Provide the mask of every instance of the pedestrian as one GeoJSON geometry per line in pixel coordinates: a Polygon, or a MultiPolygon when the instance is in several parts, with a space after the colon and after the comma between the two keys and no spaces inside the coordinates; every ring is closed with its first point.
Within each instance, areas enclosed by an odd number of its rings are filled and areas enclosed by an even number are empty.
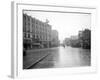
{"type": "Polygon", "coordinates": [[[65,45],[63,44],[64,49],[65,47],[65,45]]]}

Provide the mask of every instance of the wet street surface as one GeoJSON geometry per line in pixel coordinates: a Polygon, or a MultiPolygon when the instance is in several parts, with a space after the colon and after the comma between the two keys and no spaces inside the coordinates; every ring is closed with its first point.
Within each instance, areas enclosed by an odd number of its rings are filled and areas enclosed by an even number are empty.
{"type": "Polygon", "coordinates": [[[52,49],[44,51],[45,50],[41,51],[40,52],[40,53],[44,53],[44,54],[48,53],[50,54],[43,59],[34,65],[30,67],[30,69],[43,68],[58,68],[69,67],[73,67],[86,66],[90,66],[91,64],[91,54],[90,50],[86,49],[76,48],[68,47],[66,46],[65,48],[63,47],[52,48],[52,49]]]}

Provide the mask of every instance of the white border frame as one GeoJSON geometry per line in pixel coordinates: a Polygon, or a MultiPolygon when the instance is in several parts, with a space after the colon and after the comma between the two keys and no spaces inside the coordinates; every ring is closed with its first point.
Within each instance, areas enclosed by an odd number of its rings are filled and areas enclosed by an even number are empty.
{"type": "Polygon", "coordinates": [[[93,39],[95,31],[96,23],[96,8],[79,7],[68,6],[64,6],[48,5],[44,5],[34,4],[20,3],[16,2],[12,2],[12,7],[11,5],[12,11],[11,9],[12,17],[12,22],[11,20],[12,28],[12,52],[11,59],[12,57],[11,71],[11,75],[13,78],[22,77],[30,77],[35,76],[40,77],[38,76],[43,76],[58,75],[56,74],[60,75],[65,74],[80,73],[95,72],[96,72],[96,62],[97,64],[96,55],[98,55],[94,52],[96,52],[94,47],[92,47],[96,45],[96,43],[94,39],[93,39]],[[43,69],[39,69],[27,70],[23,70],[22,51],[23,49],[22,45],[23,41],[22,36],[23,36],[22,29],[22,11],[23,9],[32,10],[39,10],[56,11],[72,12],[77,13],[90,13],[91,15],[91,26],[92,36],[91,40],[92,44],[91,49],[91,66],[89,67],[81,67],[69,68],[65,68],[43,69]]]}

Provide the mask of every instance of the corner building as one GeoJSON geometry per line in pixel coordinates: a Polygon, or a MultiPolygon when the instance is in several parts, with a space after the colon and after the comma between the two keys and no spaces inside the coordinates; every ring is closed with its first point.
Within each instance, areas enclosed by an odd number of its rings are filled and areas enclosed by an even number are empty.
{"type": "Polygon", "coordinates": [[[51,45],[51,33],[52,29],[51,31],[51,25],[48,24],[48,22],[43,22],[26,14],[23,14],[23,44],[24,48],[28,49],[35,48],[43,48],[48,47],[48,49],[51,45]]]}

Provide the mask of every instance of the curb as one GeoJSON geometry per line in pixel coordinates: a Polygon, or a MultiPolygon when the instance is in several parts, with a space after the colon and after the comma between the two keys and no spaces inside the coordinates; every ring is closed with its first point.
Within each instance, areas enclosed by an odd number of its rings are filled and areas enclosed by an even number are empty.
{"type": "Polygon", "coordinates": [[[32,67],[42,60],[49,55],[51,54],[47,53],[49,54],[45,55],[41,58],[40,58],[33,63],[32,63],[28,66],[25,68],[23,69],[31,69],[31,67],[32,67]]]}
{"type": "Polygon", "coordinates": [[[31,52],[32,50],[32,52],[39,51],[50,50],[52,50],[57,48],[59,47],[55,47],[53,48],[49,48],[41,49],[29,50],[25,51],[27,52],[31,52]]]}

